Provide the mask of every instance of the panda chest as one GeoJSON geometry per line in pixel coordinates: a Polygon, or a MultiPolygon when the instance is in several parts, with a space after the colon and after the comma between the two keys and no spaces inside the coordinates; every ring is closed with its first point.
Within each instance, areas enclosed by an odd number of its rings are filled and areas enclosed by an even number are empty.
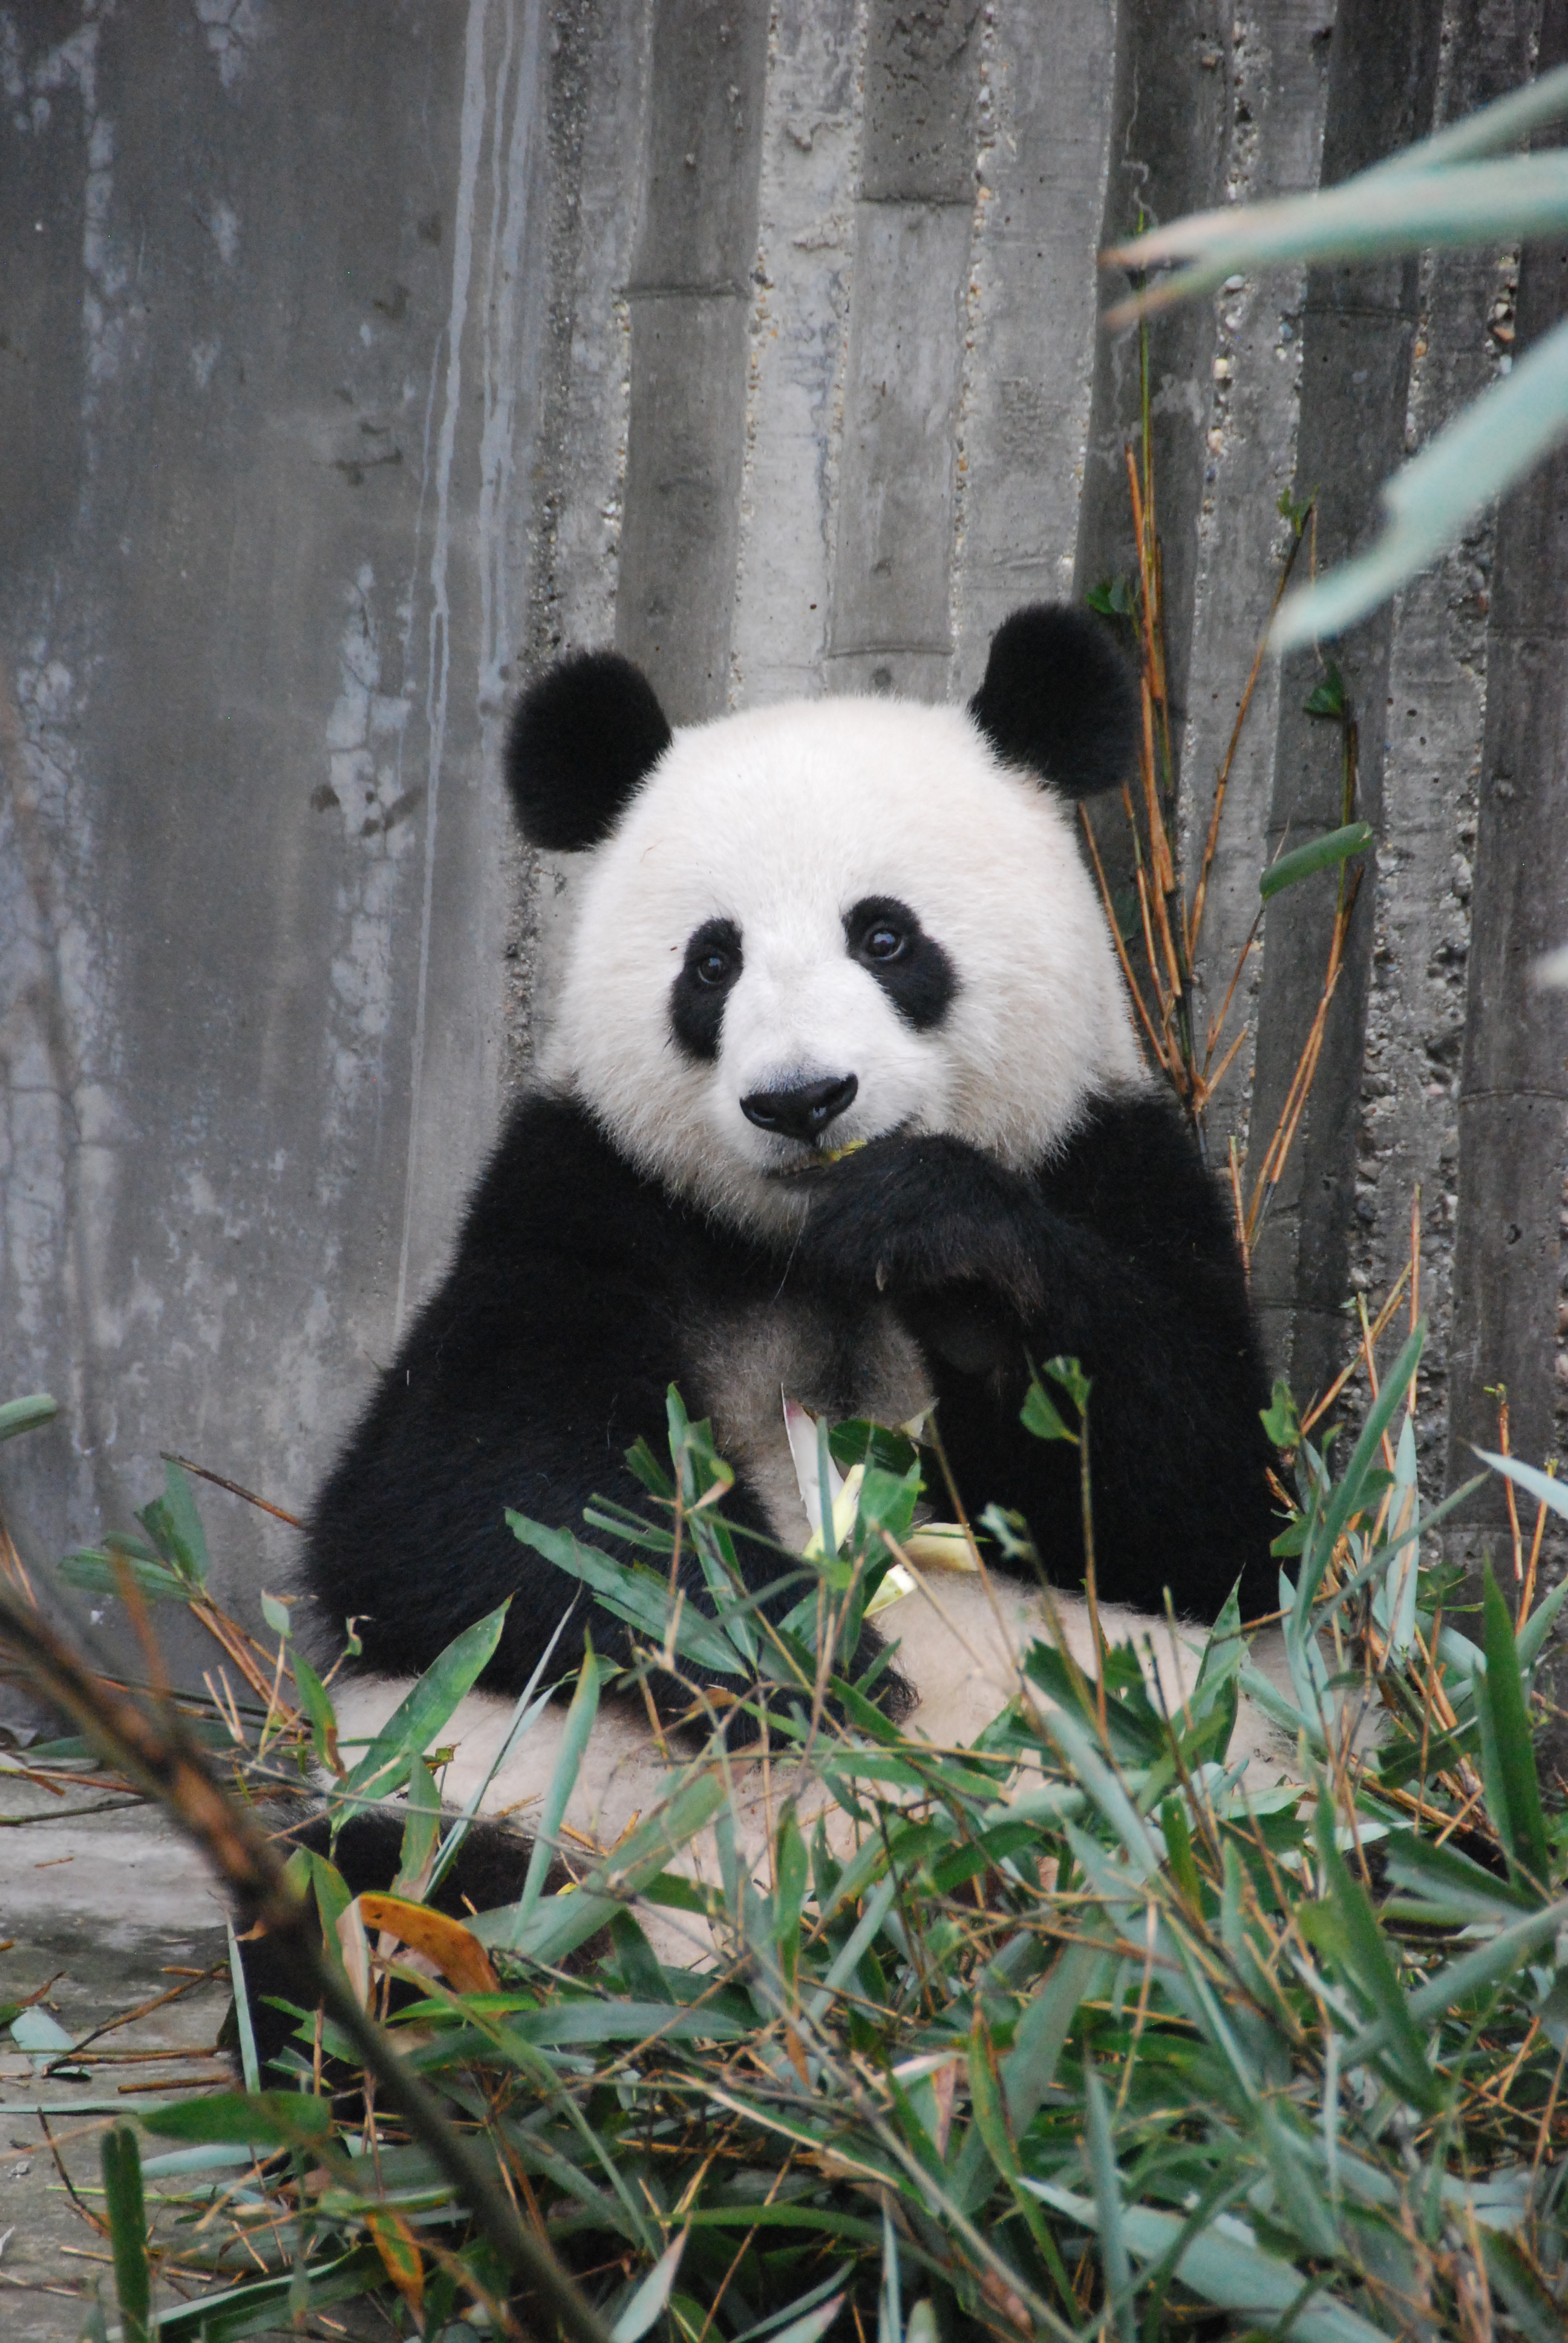
{"type": "Polygon", "coordinates": [[[784,1396],[832,1423],[858,1417],[896,1427],[922,1413],[931,1401],[929,1374],[920,1348],[884,1302],[852,1312],[818,1296],[787,1294],[747,1306],[699,1306],[689,1328],[692,1378],[699,1413],[712,1418],[716,1445],[759,1497],[776,1537],[796,1552],[811,1534],[786,1432],[784,1396]]]}

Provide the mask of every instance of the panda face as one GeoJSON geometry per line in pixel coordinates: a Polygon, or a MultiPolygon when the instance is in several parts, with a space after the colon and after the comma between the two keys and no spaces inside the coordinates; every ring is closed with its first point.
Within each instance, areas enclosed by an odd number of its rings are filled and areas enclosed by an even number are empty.
{"type": "Polygon", "coordinates": [[[544,1071],[593,1110],[621,1150],[672,1189],[745,1228],[789,1229],[809,1204],[810,1175],[830,1151],[895,1132],[949,1131],[1020,1166],[1040,1161],[1066,1139],[1091,1097],[1138,1075],[1139,1061],[1101,908],[1080,857],[1070,811],[1031,776],[1008,769],[962,710],[848,699],[752,711],[678,734],[591,859],[544,1071]]]}

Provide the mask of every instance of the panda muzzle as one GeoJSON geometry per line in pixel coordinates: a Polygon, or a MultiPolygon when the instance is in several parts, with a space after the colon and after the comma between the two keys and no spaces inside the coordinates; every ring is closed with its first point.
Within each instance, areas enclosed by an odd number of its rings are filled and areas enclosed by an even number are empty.
{"type": "Polygon", "coordinates": [[[818,1141],[836,1119],[850,1106],[858,1092],[858,1079],[853,1073],[749,1093],[740,1100],[741,1111],[753,1125],[769,1132],[810,1144],[818,1141]]]}

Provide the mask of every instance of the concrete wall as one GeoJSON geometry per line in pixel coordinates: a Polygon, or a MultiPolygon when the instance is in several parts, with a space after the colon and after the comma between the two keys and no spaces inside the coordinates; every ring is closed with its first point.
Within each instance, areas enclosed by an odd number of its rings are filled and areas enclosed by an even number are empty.
{"type": "MultiPolygon", "coordinates": [[[[497,723],[518,677],[562,648],[615,639],[643,661],[679,719],[796,693],[892,689],[939,700],[972,689],[995,622],[1020,599],[1081,589],[1130,562],[1121,450],[1136,421],[1136,347],[1099,335],[1095,246],[1146,214],[1309,186],[1346,169],[1523,77],[1541,11],[1533,0],[597,0],[71,6],[42,1],[0,16],[7,303],[0,464],[0,718],[7,789],[0,850],[6,1388],[53,1387],[66,1407],[58,1433],[0,1459],[12,1525],[37,1555],[126,1519],[172,1446],[289,1506],[302,1503],[407,1309],[437,1273],[461,1197],[545,1015],[570,870],[526,859],[506,834],[496,776],[497,723]]],[[[1259,1278],[1281,1360],[1310,1383],[1337,1353],[1345,1286],[1375,1292],[1403,1254],[1412,1182],[1423,1184],[1432,1478],[1442,1473],[1461,1071],[1489,643],[1489,528],[1352,647],[1368,811],[1381,832],[1326,1072],[1259,1278]]],[[[1172,673],[1189,828],[1201,829],[1279,559],[1281,488],[1322,489],[1326,552],[1372,527],[1376,478],[1507,359],[1510,264],[1476,258],[1392,272],[1386,286],[1275,277],[1161,322],[1150,342],[1172,673]]],[[[1268,667],[1235,764],[1200,971],[1211,1013],[1251,919],[1270,839],[1317,820],[1300,673],[1268,667]]],[[[1303,897],[1275,920],[1241,994],[1256,1024],[1213,1116],[1219,1141],[1289,1075],[1322,909],[1303,897]]],[[[216,1495],[207,1509],[236,1593],[286,1567],[286,1535],[216,1495]]],[[[1538,1448],[1551,1433],[1556,1339],[1536,1314],[1483,1372],[1529,1388],[1538,1448]]],[[[1544,750],[1543,802],[1568,786],[1544,750]]],[[[1477,1242],[1496,1199],[1474,1190],[1477,1242]]]]}

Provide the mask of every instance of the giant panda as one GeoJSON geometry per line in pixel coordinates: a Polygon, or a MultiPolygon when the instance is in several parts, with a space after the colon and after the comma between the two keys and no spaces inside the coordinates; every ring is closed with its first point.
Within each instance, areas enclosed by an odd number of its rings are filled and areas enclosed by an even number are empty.
{"type": "MultiPolygon", "coordinates": [[[[505,1509],[576,1528],[591,1496],[644,1503],[624,1456],[639,1434],[659,1450],[672,1383],[737,1473],[728,1516],[798,1554],[808,1534],[780,1403],[897,1425],[929,1411],[970,1518],[994,1502],[1025,1517],[1054,1584],[1075,1589],[1085,1569],[1077,1451],[1026,1432],[1019,1415],[1036,1363],[1069,1353],[1088,1372],[1097,1588],[1105,1604],[1210,1622],[1236,1585],[1246,1614],[1270,1605],[1271,1508],[1261,1358],[1228,1212],[1172,1101],[1144,1068],[1104,914],[1077,840],[1076,801],[1121,784],[1133,765],[1141,708],[1115,640],[1088,612],[1035,605],[1002,624],[968,708],[877,697],[805,699],[673,730],[646,678],[613,651],[570,655],[533,682],[509,725],[505,775],[525,839],[583,868],[556,1010],[534,1089],[516,1109],[467,1209],[448,1273],[413,1322],[313,1507],[306,1577],[327,1620],[357,1620],[360,1684],[343,1696],[367,1731],[460,1628],[512,1598],[486,1689],[512,1696],[527,1683],[571,1600],[572,1584],[509,1533],[505,1509]]],[[[946,1739],[998,1708],[995,1600],[950,1584],[936,1613],[887,1618],[914,1725],[946,1739]]],[[[648,1802],[641,1701],[602,1711],[581,1811],[603,1837],[648,1802]]],[[[587,1634],[612,1663],[630,1657],[627,1629],[579,1602],[555,1656],[569,1668],[587,1634]]],[[[526,1804],[549,1776],[550,1736],[492,1791],[493,1803],[526,1804]]],[[[462,1712],[475,1759],[510,1704],[478,1695],[462,1712]]],[[[754,1586],[785,1569],[778,1552],[748,1538],[739,1547],[754,1586]]],[[[1019,1634],[1039,1627],[1015,1585],[1019,1634]]]]}

